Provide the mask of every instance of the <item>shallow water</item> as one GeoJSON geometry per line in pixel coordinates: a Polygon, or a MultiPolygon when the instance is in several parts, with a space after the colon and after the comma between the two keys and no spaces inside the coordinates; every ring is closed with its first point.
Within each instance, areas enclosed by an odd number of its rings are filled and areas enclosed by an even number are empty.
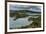
{"type": "Polygon", "coordinates": [[[25,26],[30,24],[34,21],[30,20],[32,21],[28,21],[28,17],[24,18],[19,18],[15,20],[14,21],[14,17],[10,17],[10,28],[15,28],[25,26]]]}

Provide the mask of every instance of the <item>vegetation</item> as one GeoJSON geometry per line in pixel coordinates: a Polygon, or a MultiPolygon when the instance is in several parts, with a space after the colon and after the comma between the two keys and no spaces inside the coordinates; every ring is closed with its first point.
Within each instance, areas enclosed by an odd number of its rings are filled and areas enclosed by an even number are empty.
{"type": "Polygon", "coordinates": [[[29,25],[21,27],[22,28],[40,28],[41,26],[41,17],[40,14],[38,18],[31,18],[33,21],[33,23],[29,25]]]}
{"type": "Polygon", "coordinates": [[[28,15],[24,13],[26,12],[16,12],[14,13],[10,13],[10,17],[17,17],[13,20],[15,20],[19,18],[27,17],[28,15]]]}

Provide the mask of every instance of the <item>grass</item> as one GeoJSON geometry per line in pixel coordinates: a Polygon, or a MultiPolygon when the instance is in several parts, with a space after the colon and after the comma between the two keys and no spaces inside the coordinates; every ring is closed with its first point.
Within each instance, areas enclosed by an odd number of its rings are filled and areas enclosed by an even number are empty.
{"type": "Polygon", "coordinates": [[[28,25],[20,28],[40,28],[41,26],[41,17],[40,14],[38,18],[31,18],[33,21],[33,23],[29,25],[28,25]]]}

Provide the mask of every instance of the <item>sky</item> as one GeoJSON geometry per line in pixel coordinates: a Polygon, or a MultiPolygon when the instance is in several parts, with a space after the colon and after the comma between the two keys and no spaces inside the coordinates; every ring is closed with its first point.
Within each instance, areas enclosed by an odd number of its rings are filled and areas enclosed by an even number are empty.
{"type": "Polygon", "coordinates": [[[38,12],[41,12],[41,6],[37,6],[27,5],[17,5],[13,4],[15,5],[10,4],[10,10],[26,10],[38,12]]]}

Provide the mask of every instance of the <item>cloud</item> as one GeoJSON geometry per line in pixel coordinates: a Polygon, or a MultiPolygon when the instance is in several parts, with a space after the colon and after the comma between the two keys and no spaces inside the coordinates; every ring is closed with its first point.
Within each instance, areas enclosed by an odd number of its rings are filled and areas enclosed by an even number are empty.
{"type": "Polygon", "coordinates": [[[35,11],[39,11],[40,13],[41,10],[41,6],[37,6],[25,5],[10,5],[10,10],[24,10],[35,11]]]}

